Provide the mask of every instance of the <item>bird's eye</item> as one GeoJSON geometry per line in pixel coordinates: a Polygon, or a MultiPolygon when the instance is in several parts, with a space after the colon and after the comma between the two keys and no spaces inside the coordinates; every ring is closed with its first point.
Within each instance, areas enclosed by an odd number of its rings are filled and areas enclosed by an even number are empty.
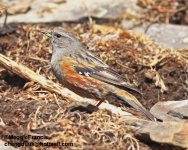
{"type": "Polygon", "coordinates": [[[59,38],[62,36],[59,34],[55,34],[56,37],[59,38]]]}

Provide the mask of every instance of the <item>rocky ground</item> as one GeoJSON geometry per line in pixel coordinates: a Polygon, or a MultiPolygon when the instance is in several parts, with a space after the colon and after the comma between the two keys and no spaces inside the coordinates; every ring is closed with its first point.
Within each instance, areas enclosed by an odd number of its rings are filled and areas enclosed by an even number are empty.
{"type": "MultiPolygon", "coordinates": [[[[170,6],[166,1],[147,1],[141,0],[138,5],[131,5],[135,11],[144,12],[146,17],[139,15],[130,11],[125,4],[127,12],[120,12],[112,13],[119,5],[112,5],[115,7],[104,7],[108,4],[100,5],[107,9],[114,8],[111,13],[105,13],[101,10],[97,13],[93,9],[89,19],[81,13],[78,18],[69,18],[71,22],[61,22],[66,20],[48,20],[48,23],[43,23],[37,22],[38,18],[33,18],[34,22],[19,20],[23,12],[16,12],[9,17],[7,27],[2,27],[0,31],[0,52],[16,62],[24,65],[36,72],[53,81],[58,83],[57,79],[53,75],[50,67],[51,49],[50,40],[38,31],[49,31],[56,27],[72,32],[95,54],[108,64],[108,65],[126,78],[128,82],[140,90],[143,94],[142,98],[138,97],[139,100],[148,110],[159,101],[176,101],[188,99],[188,70],[187,35],[188,31],[187,22],[187,1],[173,1],[170,6]],[[19,23],[15,23],[13,20],[16,15],[19,23]],[[160,23],[167,23],[165,26],[160,23]],[[150,38],[144,34],[150,35],[150,38]],[[94,15],[94,19],[90,17],[94,15]],[[149,23],[149,26],[144,25],[149,23]]],[[[72,111],[73,106],[77,104],[71,99],[66,103],[67,98],[46,90],[39,84],[25,79],[14,74],[0,66],[0,101],[1,105],[0,114],[0,135],[47,135],[50,139],[43,139],[42,142],[63,142],[69,142],[75,145],[72,147],[64,147],[68,149],[105,149],[103,148],[115,149],[182,149],[171,144],[143,141],[136,137],[129,126],[125,125],[123,117],[114,114],[107,110],[100,110],[91,114],[84,112],[76,111],[72,111]]],[[[54,10],[57,6],[57,2],[47,4],[43,15],[54,10]]],[[[36,4],[31,3],[31,5],[21,5],[29,9],[24,12],[26,16],[35,8],[36,4]]],[[[4,141],[18,142],[20,140],[0,138],[4,141]]],[[[37,142],[33,139],[27,139],[26,142],[37,142]]],[[[61,2],[63,8],[63,3],[70,5],[71,1],[66,2],[61,2]]],[[[135,110],[126,108],[127,111],[132,112],[135,110]]],[[[42,145],[36,149],[45,149],[42,145]]],[[[45,22],[45,18],[40,22],[45,22]]],[[[124,3],[120,0],[119,4],[124,3]]],[[[125,106],[121,106],[123,110],[125,106]]],[[[63,147],[55,147],[60,149],[63,147]]],[[[53,13],[58,16],[58,13],[53,13]]],[[[19,148],[24,150],[24,147],[19,148]]]]}

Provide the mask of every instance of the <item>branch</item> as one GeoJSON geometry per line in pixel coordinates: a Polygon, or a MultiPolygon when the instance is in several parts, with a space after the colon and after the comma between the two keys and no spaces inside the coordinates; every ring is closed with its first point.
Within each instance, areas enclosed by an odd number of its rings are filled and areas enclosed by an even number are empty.
{"type": "MultiPolygon", "coordinates": [[[[12,72],[21,77],[31,81],[39,83],[43,88],[51,92],[57,93],[58,94],[64,97],[66,97],[73,100],[78,103],[84,103],[95,104],[95,101],[91,99],[84,98],[79,96],[66,88],[63,87],[57,84],[50,80],[49,80],[42,76],[36,73],[30,69],[29,68],[17,63],[16,62],[1,54],[0,55],[0,65],[12,72]]],[[[101,104],[99,108],[102,109],[106,109],[111,111],[116,114],[129,116],[134,117],[130,113],[123,111],[119,108],[110,104],[104,103],[102,104],[101,104]]],[[[63,99],[66,100],[68,99],[63,99]]]]}

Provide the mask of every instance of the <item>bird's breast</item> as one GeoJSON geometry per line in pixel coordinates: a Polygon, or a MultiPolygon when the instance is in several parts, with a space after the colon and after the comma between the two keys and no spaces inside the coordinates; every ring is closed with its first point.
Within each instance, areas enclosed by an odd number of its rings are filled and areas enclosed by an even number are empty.
{"type": "Polygon", "coordinates": [[[54,60],[52,55],[51,63],[52,67],[52,71],[53,73],[59,81],[59,82],[63,84],[64,82],[64,76],[61,70],[61,66],[60,62],[63,63],[62,61],[59,61],[59,58],[58,60],[56,56],[56,60],[55,58],[54,60]]]}

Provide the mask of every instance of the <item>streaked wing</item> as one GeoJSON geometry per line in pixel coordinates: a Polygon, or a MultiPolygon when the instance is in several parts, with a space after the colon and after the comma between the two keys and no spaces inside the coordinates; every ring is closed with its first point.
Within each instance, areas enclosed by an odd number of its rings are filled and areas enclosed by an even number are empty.
{"type": "Polygon", "coordinates": [[[131,87],[127,85],[127,82],[126,84],[125,79],[113,70],[107,67],[98,67],[100,66],[92,67],[84,67],[74,66],[74,69],[80,74],[86,76],[92,77],[107,83],[122,87],[126,89],[130,90],[137,93],[141,95],[141,94],[138,90],[131,87]]]}
{"type": "Polygon", "coordinates": [[[116,72],[114,70],[110,69],[108,65],[101,60],[96,56],[95,56],[91,53],[85,50],[83,53],[78,53],[76,54],[81,56],[79,57],[83,57],[88,59],[82,59],[82,63],[80,60],[79,63],[79,64],[83,64],[80,66],[74,66],[74,69],[80,74],[85,76],[89,76],[95,78],[104,82],[118,86],[127,90],[133,91],[134,92],[140,95],[143,95],[137,89],[133,88],[126,83],[124,78],[116,72]]]}

